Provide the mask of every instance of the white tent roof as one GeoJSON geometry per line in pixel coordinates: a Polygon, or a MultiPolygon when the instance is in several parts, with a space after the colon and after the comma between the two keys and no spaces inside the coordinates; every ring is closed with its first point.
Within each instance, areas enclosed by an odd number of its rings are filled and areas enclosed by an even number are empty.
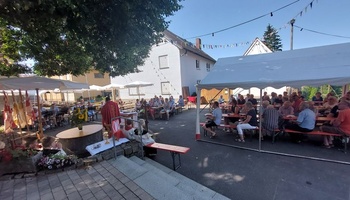
{"type": "Polygon", "coordinates": [[[45,90],[53,90],[57,88],[61,90],[68,89],[81,89],[88,88],[88,85],[84,83],[80,83],[66,80],[55,79],[43,77],[33,76],[29,77],[25,77],[7,78],[1,78],[0,81],[0,89],[7,90],[13,89],[32,90],[36,89],[45,90]]]}
{"type": "Polygon", "coordinates": [[[340,44],[294,50],[270,53],[257,55],[220,58],[215,64],[212,70],[200,83],[197,87],[201,89],[209,89],[214,88],[218,89],[229,88],[236,88],[238,87],[246,89],[253,87],[261,88],[265,88],[270,86],[276,88],[280,88],[284,86],[298,87],[305,86],[317,86],[329,84],[342,86],[350,82],[350,43],[340,44]]]}

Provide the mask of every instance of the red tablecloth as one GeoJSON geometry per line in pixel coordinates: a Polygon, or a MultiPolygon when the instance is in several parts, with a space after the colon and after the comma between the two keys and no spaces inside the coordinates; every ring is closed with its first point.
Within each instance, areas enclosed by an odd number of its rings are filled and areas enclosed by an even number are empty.
{"type": "Polygon", "coordinates": [[[189,102],[193,103],[197,103],[196,102],[197,97],[193,96],[188,96],[190,97],[187,97],[189,102]]]}

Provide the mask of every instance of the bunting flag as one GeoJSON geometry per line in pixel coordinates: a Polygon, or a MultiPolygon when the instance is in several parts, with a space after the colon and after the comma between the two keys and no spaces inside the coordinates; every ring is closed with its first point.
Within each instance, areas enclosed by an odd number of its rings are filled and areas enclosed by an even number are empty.
{"type": "Polygon", "coordinates": [[[13,132],[13,128],[16,128],[16,126],[13,120],[11,107],[10,107],[7,94],[3,90],[4,98],[4,108],[3,112],[4,124],[4,131],[5,133],[9,133],[13,132]]]}

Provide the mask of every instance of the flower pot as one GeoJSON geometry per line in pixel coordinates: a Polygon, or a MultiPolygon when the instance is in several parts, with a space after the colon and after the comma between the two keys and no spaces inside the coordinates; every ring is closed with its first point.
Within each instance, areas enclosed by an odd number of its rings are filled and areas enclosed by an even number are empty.
{"type": "Polygon", "coordinates": [[[82,130],[83,128],[83,124],[78,124],[77,126],[79,130],[82,130]]]}

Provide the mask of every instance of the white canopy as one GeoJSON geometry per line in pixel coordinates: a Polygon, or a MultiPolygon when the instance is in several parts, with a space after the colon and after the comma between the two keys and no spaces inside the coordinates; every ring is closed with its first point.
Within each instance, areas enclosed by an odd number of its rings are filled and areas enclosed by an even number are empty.
{"type": "Polygon", "coordinates": [[[106,90],[119,89],[124,88],[124,85],[113,83],[103,86],[101,87],[106,90]]]}
{"type": "Polygon", "coordinates": [[[82,89],[89,88],[88,84],[82,83],[74,82],[66,80],[55,79],[43,77],[33,76],[31,77],[7,78],[4,78],[0,79],[0,89],[14,89],[31,90],[35,89],[44,90],[52,90],[56,89],[56,88],[61,90],[68,89],[82,89]]]}
{"type": "Polygon", "coordinates": [[[298,87],[305,86],[318,86],[328,84],[341,86],[350,83],[350,43],[340,44],[279,52],[255,55],[221,58],[217,61],[212,70],[197,86],[200,89],[211,89],[236,88],[238,87],[246,89],[254,87],[262,89],[270,86],[276,88],[280,88],[284,86],[298,87]]]}
{"type": "Polygon", "coordinates": [[[126,88],[139,87],[153,86],[154,84],[149,82],[139,81],[136,81],[129,83],[123,86],[126,88]]]}

